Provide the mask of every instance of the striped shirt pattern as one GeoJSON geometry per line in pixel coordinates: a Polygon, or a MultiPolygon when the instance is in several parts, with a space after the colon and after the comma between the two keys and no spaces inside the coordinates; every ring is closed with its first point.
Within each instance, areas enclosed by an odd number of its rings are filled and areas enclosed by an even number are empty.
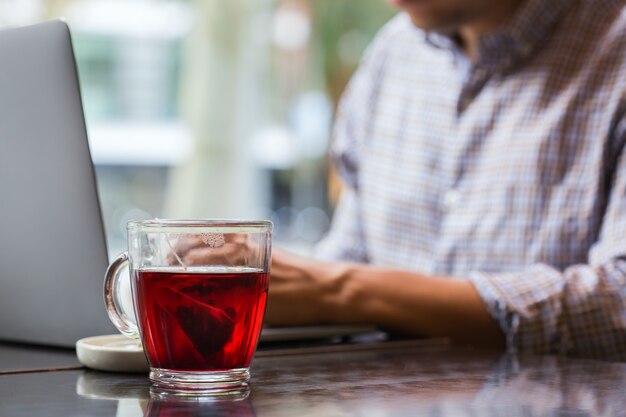
{"type": "Polygon", "coordinates": [[[626,360],[626,51],[626,2],[622,0],[525,0],[509,24],[481,39],[476,60],[470,62],[449,37],[416,29],[402,13],[383,28],[367,52],[341,100],[331,154],[345,185],[329,234],[317,247],[320,258],[349,260],[472,281],[491,314],[504,330],[510,348],[523,351],[626,360]]]}

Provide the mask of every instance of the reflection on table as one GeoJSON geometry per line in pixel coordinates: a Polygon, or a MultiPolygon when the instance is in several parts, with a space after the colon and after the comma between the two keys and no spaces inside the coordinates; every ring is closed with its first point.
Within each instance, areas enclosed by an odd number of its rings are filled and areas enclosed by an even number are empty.
{"type": "Polygon", "coordinates": [[[513,356],[490,351],[462,349],[441,345],[424,346],[407,344],[381,343],[370,348],[319,350],[270,354],[266,352],[253,362],[250,393],[234,399],[163,398],[151,388],[146,376],[105,373],[87,370],[21,374],[0,376],[0,416],[29,416],[36,415],[59,416],[115,416],[119,417],[166,416],[340,416],[384,417],[389,416],[575,416],[618,416],[626,414],[626,364],[572,359],[546,356],[513,356]]]}

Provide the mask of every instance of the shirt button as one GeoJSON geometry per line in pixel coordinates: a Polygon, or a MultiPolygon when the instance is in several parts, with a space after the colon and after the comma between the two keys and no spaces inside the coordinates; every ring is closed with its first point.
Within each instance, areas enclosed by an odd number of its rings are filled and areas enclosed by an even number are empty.
{"type": "Polygon", "coordinates": [[[457,190],[452,189],[446,192],[443,197],[443,205],[445,209],[449,210],[453,208],[457,205],[459,204],[461,197],[461,193],[457,190]]]}

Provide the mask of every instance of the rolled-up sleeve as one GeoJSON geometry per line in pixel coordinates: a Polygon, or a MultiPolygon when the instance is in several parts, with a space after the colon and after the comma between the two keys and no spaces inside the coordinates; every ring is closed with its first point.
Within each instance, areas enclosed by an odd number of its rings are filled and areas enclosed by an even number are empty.
{"type": "Polygon", "coordinates": [[[574,265],[562,271],[539,263],[517,273],[485,273],[477,271],[469,274],[469,278],[476,288],[491,314],[505,332],[509,348],[536,353],[555,353],[615,360],[626,360],[626,153],[624,149],[626,138],[626,118],[617,127],[618,146],[614,150],[619,157],[615,165],[612,186],[599,238],[590,250],[588,264],[574,265]]]}

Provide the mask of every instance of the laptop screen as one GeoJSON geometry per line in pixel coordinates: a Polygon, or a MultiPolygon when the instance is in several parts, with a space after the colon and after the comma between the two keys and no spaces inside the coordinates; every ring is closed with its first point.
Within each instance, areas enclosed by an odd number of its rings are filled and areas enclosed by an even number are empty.
{"type": "Polygon", "coordinates": [[[28,27],[0,31],[0,173],[0,299],[0,339],[5,340],[70,347],[81,337],[116,332],[109,322],[102,300],[102,282],[107,263],[107,254],[93,167],[89,150],[70,35],[67,25],[59,20],[28,27]]]}

